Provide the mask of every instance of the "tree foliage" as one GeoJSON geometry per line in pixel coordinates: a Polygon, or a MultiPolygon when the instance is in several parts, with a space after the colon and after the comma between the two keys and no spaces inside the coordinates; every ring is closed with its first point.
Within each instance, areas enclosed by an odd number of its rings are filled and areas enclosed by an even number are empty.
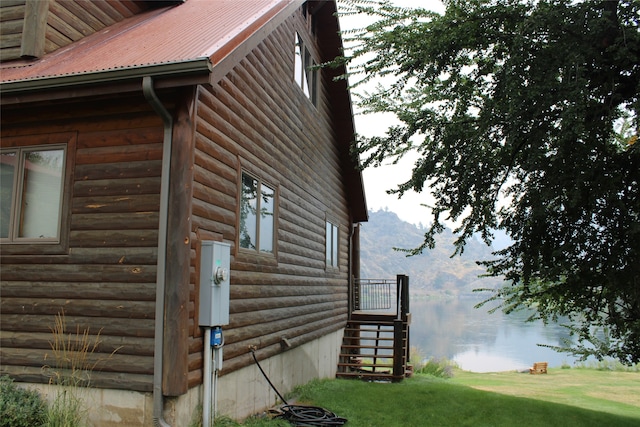
{"type": "Polygon", "coordinates": [[[386,159],[397,159],[409,152],[419,153],[410,179],[389,191],[401,197],[406,191],[430,191],[435,198],[432,221],[422,245],[408,252],[413,255],[434,246],[434,236],[443,230],[443,221],[455,221],[458,225],[457,252],[462,252],[466,241],[478,233],[489,244],[495,230],[504,230],[514,243],[482,262],[491,276],[504,276],[509,284],[494,292],[506,312],[526,306],[535,308],[544,321],[567,315],[581,343],[572,349],[576,354],[614,357],[625,363],[640,362],[640,143],[637,143],[640,105],[640,2],[632,0],[607,1],[549,0],[445,0],[446,11],[441,15],[427,10],[396,7],[386,1],[348,0],[342,3],[345,14],[366,14],[376,19],[369,26],[343,34],[348,53],[335,61],[348,64],[355,89],[372,79],[386,76],[390,83],[360,95],[360,107],[366,112],[391,112],[399,119],[384,135],[368,138],[360,137],[354,147],[364,166],[378,166],[386,159]],[[597,337],[595,345],[583,345],[597,337]]]}

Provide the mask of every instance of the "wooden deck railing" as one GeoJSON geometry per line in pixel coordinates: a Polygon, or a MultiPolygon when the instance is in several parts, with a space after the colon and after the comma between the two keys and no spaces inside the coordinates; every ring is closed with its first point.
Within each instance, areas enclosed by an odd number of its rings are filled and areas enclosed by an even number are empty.
{"type": "Polygon", "coordinates": [[[354,297],[352,311],[368,311],[387,310],[395,309],[394,302],[396,298],[395,290],[396,281],[392,279],[355,279],[353,290],[354,297]]]}
{"type": "Polygon", "coordinates": [[[397,275],[396,279],[354,279],[352,305],[351,312],[364,311],[372,311],[391,312],[402,318],[410,313],[409,308],[409,277],[405,275],[397,275]]]}

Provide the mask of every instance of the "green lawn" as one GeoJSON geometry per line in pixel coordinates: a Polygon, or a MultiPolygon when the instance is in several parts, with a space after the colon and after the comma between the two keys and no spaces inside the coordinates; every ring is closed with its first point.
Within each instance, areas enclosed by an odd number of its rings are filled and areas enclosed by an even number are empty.
{"type": "Polygon", "coordinates": [[[640,372],[603,371],[591,369],[550,369],[548,375],[533,375],[508,372],[481,374],[458,371],[452,381],[458,384],[472,387],[476,389],[498,393],[505,395],[522,397],[578,407],[595,411],[640,419],[640,372]]]}
{"type": "MultiPolygon", "coordinates": [[[[471,373],[456,370],[454,378],[442,379],[424,375],[417,375],[400,383],[371,383],[355,380],[334,380],[314,381],[297,390],[297,401],[325,408],[348,420],[347,427],[474,426],[581,426],[640,426],[640,372],[607,372],[590,369],[550,369],[547,375],[532,375],[512,372],[484,374],[471,373]]],[[[260,421],[248,421],[245,425],[275,426],[288,424],[260,421]]]]}

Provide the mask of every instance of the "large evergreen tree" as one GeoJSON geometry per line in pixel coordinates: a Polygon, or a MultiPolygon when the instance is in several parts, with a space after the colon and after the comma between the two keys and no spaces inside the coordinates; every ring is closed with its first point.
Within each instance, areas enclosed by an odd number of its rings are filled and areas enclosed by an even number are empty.
{"type": "Polygon", "coordinates": [[[359,139],[354,147],[366,168],[411,152],[419,154],[410,179],[391,191],[401,196],[408,190],[428,191],[435,197],[429,229],[422,246],[409,251],[416,254],[434,245],[434,235],[443,230],[443,219],[459,222],[457,248],[462,252],[466,240],[478,233],[489,243],[495,229],[505,230],[514,243],[483,263],[490,275],[506,277],[508,285],[496,290],[495,297],[505,311],[532,306],[543,320],[568,316],[579,339],[569,350],[576,354],[614,357],[627,364],[640,362],[640,146],[637,142],[640,106],[640,3],[636,0],[603,1],[597,0],[445,0],[446,12],[439,14],[422,9],[402,8],[374,0],[344,0],[343,11],[371,15],[376,23],[343,35],[350,49],[341,61],[349,65],[351,83],[387,76],[391,83],[361,95],[360,105],[366,112],[393,112],[398,120],[384,135],[359,139]]]}

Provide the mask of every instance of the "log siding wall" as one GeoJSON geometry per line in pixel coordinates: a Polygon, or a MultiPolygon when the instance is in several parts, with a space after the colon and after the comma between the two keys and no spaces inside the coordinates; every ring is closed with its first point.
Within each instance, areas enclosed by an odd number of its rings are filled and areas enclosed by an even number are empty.
{"type": "Polygon", "coordinates": [[[32,107],[27,110],[7,108],[2,111],[2,137],[40,135],[75,132],[77,136],[72,188],[64,188],[71,193],[68,253],[60,255],[3,255],[0,259],[1,280],[0,345],[0,372],[9,374],[21,381],[47,382],[48,371],[43,366],[51,366],[53,358],[51,346],[55,314],[64,312],[69,334],[88,329],[92,342],[97,339],[100,343],[88,359],[98,364],[92,375],[92,384],[102,387],[150,391],[152,387],[158,216],[163,129],[160,121],[141,96],[132,99],[100,100],[90,106],[84,104],[32,107]]]}
{"type": "Polygon", "coordinates": [[[0,61],[15,59],[20,58],[21,50],[22,36],[24,25],[26,6],[26,0],[8,0],[0,2],[0,25],[2,29],[0,32],[0,61]]]}
{"type": "Polygon", "coordinates": [[[45,39],[45,53],[52,52],[84,37],[141,12],[149,7],[142,2],[135,2],[131,0],[119,0],[115,1],[101,0],[84,1],[58,0],[50,0],[45,39]]]}
{"type": "Polygon", "coordinates": [[[84,37],[148,9],[149,5],[144,2],[128,0],[2,0],[0,7],[0,21],[2,28],[0,35],[0,60],[11,60],[20,58],[24,53],[23,42],[42,44],[42,51],[34,55],[29,48],[28,56],[42,56],[42,54],[52,52],[84,37]],[[26,2],[38,3],[39,13],[46,13],[45,17],[25,17],[26,2]],[[42,31],[28,20],[42,19],[46,27],[42,31]],[[36,41],[30,39],[34,37],[45,39],[36,41]]]}
{"type": "MultiPolygon", "coordinates": [[[[194,253],[199,254],[197,243],[204,239],[223,240],[232,245],[230,325],[224,329],[225,341],[223,375],[253,362],[247,347],[255,344],[262,359],[283,351],[282,338],[297,346],[344,327],[347,313],[350,214],[326,86],[328,82],[322,78],[318,108],[314,107],[293,79],[295,31],[304,34],[308,43],[312,40],[301,15],[297,13],[269,36],[213,88],[201,87],[198,96],[195,152],[192,233],[194,253]],[[277,186],[276,255],[251,254],[238,248],[237,229],[238,225],[239,179],[243,169],[277,186]],[[339,268],[325,269],[325,222],[327,215],[339,225],[339,268]]],[[[194,309],[194,331],[190,348],[190,387],[201,382],[202,339],[194,309]]],[[[199,270],[196,258],[192,271],[193,307],[197,307],[198,278],[195,272],[199,270]]]]}

